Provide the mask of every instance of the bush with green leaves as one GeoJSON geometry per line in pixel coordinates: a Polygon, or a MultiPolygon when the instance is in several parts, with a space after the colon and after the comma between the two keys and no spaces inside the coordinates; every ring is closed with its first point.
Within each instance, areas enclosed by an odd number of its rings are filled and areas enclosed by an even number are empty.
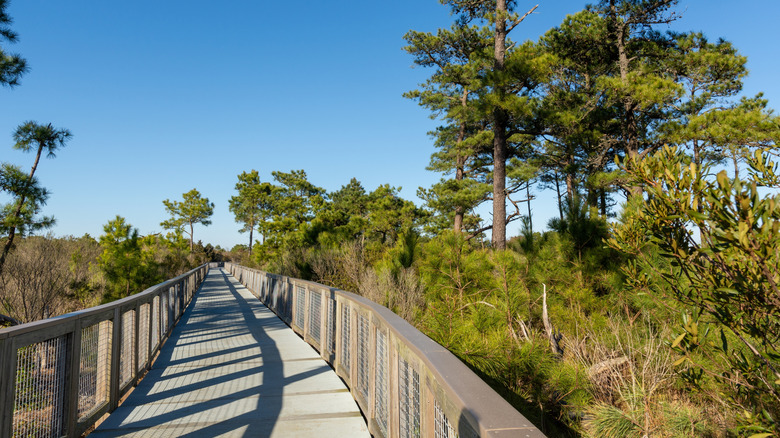
{"type": "Polygon", "coordinates": [[[709,167],[695,165],[689,157],[673,147],[666,147],[654,155],[641,160],[629,157],[622,163],[627,173],[646,191],[646,200],[617,227],[609,245],[635,255],[637,262],[625,270],[634,283],[662,293],[668,290],[686,313],[685,323],[670,345],[682,355],[676,364],[694,387],[706,385],[709,378],[723,386],[722,400],[744,414],[740,418],[741,433],[763,436],[780,433],[780,272],[780,195],[763,192],[762,188],[779,188],[780,182],[776,165],[765,152],[759,151],[748,158],[749,178],[730,178],[724,170],[713,177],[709,167]],[[647,245],[653,245],[671,262],[671,270],[659,270],[647,260],[647,245]]]}

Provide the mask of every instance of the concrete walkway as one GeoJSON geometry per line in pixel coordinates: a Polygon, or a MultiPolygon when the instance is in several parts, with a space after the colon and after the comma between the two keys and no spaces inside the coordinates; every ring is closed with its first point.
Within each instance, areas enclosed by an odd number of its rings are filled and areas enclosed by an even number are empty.
{"type": "Polygon", "coordinates": [[[369,437],[367,427],[356,404],[343,383],[321,357],[226,271],[212,268],[195,299],[176,327],[150,371],[120,407],[89,436],[94,437],[179,437],[369,437]]]}

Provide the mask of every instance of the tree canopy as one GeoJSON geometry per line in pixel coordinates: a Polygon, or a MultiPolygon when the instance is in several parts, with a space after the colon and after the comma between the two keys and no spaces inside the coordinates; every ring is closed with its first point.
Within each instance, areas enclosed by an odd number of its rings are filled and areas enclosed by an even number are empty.
{"type": "MultiPolygon", "coordinates": [[[[12,87],[19,85],[19,81],[22,75],[28,71],[26,60],[17,54],[8,53],[5,47],[0,46],[0,82],[3,86],[12,87]]],[[[9,27],[13,21],[6,11],[10,0],[0,0],[0,42],[16,43],[18,39],[18,34],[9,27]]]]}
{"type": "Polygon", "coordinates": [[[184,193],[182,201],[171,201],[167,199],[163,201],[167,213],[171,215],[171,218],[161,223],[161,226],[166,229],[181,230],[189,236],[190,246],[190,251],[193,251],[194,225],[199,223],[205,226],[212,224],[209,218],[213,215],[214,204],[210,202],[208,198],[203,198],[196,188],[191,191],[184,193]]]}
{"type": "Polygon", "coordinates": [[[3,223],[2,227],[4,232],[7,236],[0,254],[0,273],[14,241],[17,231],[24,232],[44,228],[54,224],[53,218],[36,219],[35,216],[48,197],[48,191],[38,186],[35,175],[41,156],[45,150],[47,157],[52,158],[56,156],[55,152],[66,145],[73,135],[67,129],[55,128],[50,124],[42,125],[31,120],[18,126],[13,135],[15,141],[14,148],[26,152],[35,151],[36,155],[29,174],[24,178],[19,168],[11,165],[3,164],[2,174],[3,184],[3,190],[9,193],[13,199],[11,204],[4,206],[2,216],[3,223]]]}
{"type": "Polygon", "coordinates": [[[273,186],[269,183],[261,183],[259,176],[258,171],[252,169],[251,173],[243,172],[239,174],[235,189],[238,193],[230,198],[229,203],[229,209],[235,216],[236,221],[244,225],[240,231],[243,232],[249,232],[249,244],[248,248],[250,256],[254,245],[253,235],[254,231],[268,220],[271,215],[273,186]]]}

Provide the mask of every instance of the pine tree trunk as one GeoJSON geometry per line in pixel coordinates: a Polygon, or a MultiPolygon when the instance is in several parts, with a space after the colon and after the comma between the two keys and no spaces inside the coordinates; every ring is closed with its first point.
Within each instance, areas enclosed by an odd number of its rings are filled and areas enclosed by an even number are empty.
{"type": "MultiPolygon", "coordinates": [[[[499,250],[505,249],[506,245],[506,193],[505,189],[506,179],[506,161],[507,157],[506,142],[503,129],[495,128],[494,146],[493,157],[494,162],[493,181],[493,211],[492,244],[494,249],[499,250]]],[[[500,126],[501,115],[497,115],[495,124],[500,126]]],[[[502,112],[498,110],[495,112],[502,112]]]]}
{"type": "MultiPolygon", "coordinates": [[[[44,144],[40,142],[35,159],[28,178],[26,186],[19,199],[16,209],[13,214],[13,218],[17,219],[20,217],[24,202],[26,198],[24,192],[26,192],[32,182],[34,174],[36,170],[43,150],[44,144]]],[[[15,237],[16,227],[11,225],[7,239],[3,247],[2,254],[0,254],[0,275],[2,275],[3,267],[8,254],[13,244],[13,241],[15,237]]]]}
{"type": "MultiPolygon", "coordinates": [[[[463,154],[461,147],[466,135],[466,123],[461,121],[457,142],[456,171],[455,178],[458,183],[464,179],[466,158],[463,154]]],[[[463,206],[457,205],[455,208],[455,213],[453,227],[455,233],[461,233],[463,226],[463,221],[465,212],[463,206]]],[[[467,106],[468,92],[464,87],[461,97],[461,105],[464,109],[467,106]]]]}
{"type": "MultiPolygon", "coordinates": [[[[625,147],[625,152],[627,157],[637,157],[639,153],[638,134],[634,100],[626,93],[622,100],[624,109],[623,132],[625,147]]],[[[616,41],[618,52],[618,63],[620,72],[621,82],[626,90],[629,85],[628,81],[629,63],[628,55],[626,51],[626,40],[629,32],[628,25],[624,23],[619,23],[615,15],[615,22],[617,29],[616,41]]],[[[636,185],[629,188],[629,193],[633,196],[641,196],[643,191],[641,186],[636,185]]]]}
{"type": "MultiPolygon", "coordinates": [[[[461,233],[463,228],[464,212],[464,207],[458,204],[455,208],[455,213],[454,218],[453,229],[455,233],[461,233]]],[[[456,181],[461,181],[463,178],[463,167],[461,163],[462,161],[465,162],[464,158],[459,155],[456,159],[458,163],[456,171],[456,181]]]]}
{"type": "MultiPolygon", "coordinates": [[[[506,131],[508,123],[506,111],[499,107],[493,109],[493,130],[494,134],[493,149],[493,163],[494,167],[493,178],[493,211],[492,244],[494,249],[501,250],[506,248],[506,161],[508,157],[506,131]]],[[[494,52],[494,73],[500,77],[505,67],[506,41],[507,34],[506,23],[507,4],[506,0],[498,0],[496,4],[496,14],[494,52]]],[[[502,102],[505,91],[502,86],[495,85],[494,91],[498,96],[498,100],[502,102]]]]}
{"type": "Polygon", "coordinates": [[[530,180],[526,185],[527,210],[528,214],[528,219],[529,229],[532,235],[533,235],[533,226],[531,210],[531,205],[530,184],[530,180]]]}
{"type": "Polygon", "coordinates": [[[555,171],[554,174],[555,181],[555,185],[557,196],[557,201],[559,213],[559,217],[562,222],[563,218],[563,211],[561,199],[560,181],[559,176],[557,171],[555,171]]]}
{"type": "Polygon", "coordinates": [[[565,175],[566,193],[567,200],[570,204],[572,201],[575,193],[574,180],[574,175],[568,171],[565,175]]]}
{"type": "Polygon", "coordinates": [[[607,201],[606,190],[602,188],[602,189],[599,190],[600,202],[600,212],[602,216],[606,216],[607,214],[607,201]]]}

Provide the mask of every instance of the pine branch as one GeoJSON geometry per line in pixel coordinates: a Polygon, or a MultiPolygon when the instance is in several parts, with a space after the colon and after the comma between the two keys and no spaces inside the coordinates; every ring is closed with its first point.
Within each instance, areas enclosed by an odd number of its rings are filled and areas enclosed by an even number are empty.
{"type": "Polygon", "coordinates": [[[528,11],[522,16],[520,17],[507,27],[507,31],[506,29],[507,34],[511,32],[513,29],[538,8],[539,5],[537,4],[528,11]]]}

